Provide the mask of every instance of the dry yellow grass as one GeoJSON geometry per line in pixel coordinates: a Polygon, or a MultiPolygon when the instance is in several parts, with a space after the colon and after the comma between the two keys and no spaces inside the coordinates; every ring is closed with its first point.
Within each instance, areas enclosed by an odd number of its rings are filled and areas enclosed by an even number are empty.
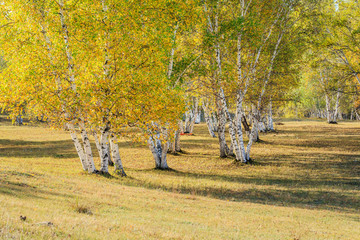
{"type": "Polygon", "coordinates": [[[146,146],[138,146],[122,140],[120,144],[124,166],[129,177],[123,178],[115,176],[108,178],[97,175],[90,175],[83,172],[67,133],[38,127],[23,126],[15,127],[3,122],[0,126],[0,238],[5,239],[360,239],[360,183],[359,179],[360,173],[360,123],[347,122],[333,125],[315,121],[293,122],[277,127],[277,132],[261,135],[262,142],[255,145],[253,150],[254,165],[235,165],[232,159],[218,159],[217,140],[209,137],[205,125],[196,125],[195,136],[182,136],[182,146],[186,153],[176,156],[170,155],[168,161],[174,171],[155,171],[151,154],[146,146]],[[27,217],[26,221],[20,221],[20,215],[27,217]],[[50,227],[42,222],[51,222],[50,227]]]}

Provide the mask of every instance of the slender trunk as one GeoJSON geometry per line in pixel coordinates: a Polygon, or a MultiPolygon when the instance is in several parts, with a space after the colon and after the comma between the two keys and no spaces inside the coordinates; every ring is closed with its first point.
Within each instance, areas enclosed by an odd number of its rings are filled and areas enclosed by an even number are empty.
{"type": "Polygon", "coordinates": [[[81,162],[82,166],[85,171],[88,171],[88,168],[86,158],[83,147],[78,138],[76,132],[75,128],[73,123],[71,122],[72,123],[67,123],[67,128],[69,129],[70,133],[72,139],[76,150],[81,162]]]}
{"type": "Polygon", "coordinates": [[[174,154],[175,154],[177,153],[176,148],[176,143],[177,139],[180,135],[178,130],[177,129],[174,133],[174,141],[170,144],[169,151],[170,151],[174,154]]]}
{"type": "MultiPolygon", "coordinates": [[[[237,161],[241,161],[241,154],[240,150],[236,137],[236,131],[233,125],[233,121],[231,116],[227,107],[225,96],[223,90],[224,89],[220,89],[220,95],[222,106],[222,108],[226,114],[229,121],[229,131],[231,142],[232,148],[235,152],[236,159],[237,161]]],[[[232,152],[230,151],[229,151],[230,153],[232,152]]]]}
{"type": "Polygon", "coordinates": [[[115,167],[115,173],[116,173],[122,176],[126,176],[120,156],[119,147],[118,147],[116,135],[112,133],[110,136],[110,142],[112,158],[113,158],[115,167]]]}
{"type": "Polygon", "coordinates": [[[244,144],[242,128],[243,119],[245,120],[247,128],[248,126],[245,117],[243,113],[243,97],[239,91],[237,98],[236,109],[236,115],[237,137],[240,150],[241,163],[242,162],[246,162],[245,148],[244,144]]]}
{"type": "Polygon", "coordinates": [[[195,119],[195,124],[200,124],[201,122],[201,111],[198,111],[196,116],[195,119]]]}
{"type": "Polygon", "coordinates": [[[336,97],[336,100],[334,113],[332,121],[335,122],[337,122],[337,119],[339,111],[339,107],[341,92],[340,93],[341,89],[338,89],[336,97]]]}
{"type": "Polygon", "coordinates": [[[196,118],[197,119],[199,114],[198,111],[198,100],[196,97],[194,100],[194,107],[192,111],[192,119],[191,119],[189,132],[192,134],[193,132],[194,126],[196,122],[196,118]]]}
{"type": "Polygon", "coordinates": [[[327,92],[325,94],[326,106],[326,110],[327,122],[330,123],[331,121],[331,116],[330,101],[329,96],[327,92]]]}
{"type": "Polygon", "coordinates": [[[87,163],[87,169],[89,173],[93,173],[96,172],[95,164],[94,163],[92,151],[90,141],[88,137],[86,129],[84,123],[81,121],[79,124],[81,130],[81,134],[84,146],[86,159],[87,163]]]}
{"type": "Polygon", "coordinates": [[[172,75],[174,59],[175,46],[176,40],[177,31],[179,27],[179,23],[177,23],[175,27],[173,39],[173,46],[170,53],[170,59],[168,68],[168,72],[167,76],[169,80],[170,79],[172,75]]]}
{"type": "Polygon", "coordinates": [[[106,143],[107,143],[109,136],[109,131],[110,129],[107,125],[101,132],[100,144],[101,150],[101,167],[100,171],[104,173],[108,173],[109,159],[110,154],[109,153],[108,151],[109,149],[106,143]]]}
{"type": "Polygon", "coordinates": [[[260,132],[266,132],[266,128],[264,122],[265,121],[259,121],[258,130],[260,132]]]}
{"type": "Polygon", "coordinates": [[[71,89],[75,92],[76,92],[75,78],[74,69],[73,57],[71,52],[70,49],[69,38],[69,34],[66,22],[64,11],[64,4],[63,0],[59,0],[60,9],[59,14],[61,22],[62,32],[63,30],[63,36],[65,44],[65,52],[67,57],[68,65],[68,71],[69,81],[71,85],[71,89]]]}
{"type": "Polygon", "coordinates": [[[220,151],[220,157],[222,158],[226,158],[227,156],[226,152],[227,154],[226,148],[227,148],[225,136],[225,129],[226,119],[225,114],[221,106],[220,100],[217,96],[217,104],[218,112],[217,110],[218,118],[218,135],[220,151]]]}
{"type": "Polygon", "coordinates": [[[214,129],[211,117],[209,113],[208,106],[207,107],[205,103],[203,106],[205,120],[207,125],[210,136],[215,138],[216,136],[213,130],[214,129]]]}
{"type": "Polygon", "coordinates": [[[180,134],[184,134],[184,124],[182,119],[180,120],[179,121],[179,128],[180,134]]]}
{"type": "MultiPolygon", "coordinates": [[[[74,67],[73,56],[71,50],[69,35],[68,27],[66,23],[66,20],[64,12],[64,0],[59,0],[59,13],[62,31],[65,47],[65,52],[67,60],[68,82],[70,83],[70,87],[73,93],[77,96],[75,78],[74,67]]],[[[85,155],[85,161],[89,162],[86,168],[90,173],[96,172],[92,156],[91,146],[85,129],[82,128],[82,137],[84,142],[85,148],[85,154],[82,146],[75,146],[77,151],[81,148],[82,154],[80,155],[85,155]]],[[[57,83],[58,91],[62,90],[60,79],[57,76],[57,83]]],[[[74,131],[73,123],[67,126],[73,129],[69,131],[74,131]]],[[[51,45],[48,45],[49,52],[51,52],[51,45]]],[[[81,113],[79,113],[79,109],[76,109],[77,113],[81,116],[81,113]]],[[[66,111],[64,115],[69,115],[66,111]]],[[[80,156],[81,161],[83,161],[81,158],[80,156]]],[[[65,108],[65,106],[62,107],[65,108]]]]}
{"type": "Polygon", "coordinates": [[[273,131],[274,131],[274,127],[272,110],[272,100],[270,99],[269,107],[268,118],[268,130],[273,131]]]}
{"type": "Polygon", "coordinates": [[[252,129],[250,135],[252,136],[253,140],[253,142],[258,142],[260,141],[259,134],[259,130],[260,120],[261,118],[259,110],[253,104],[252,109],[252,129]]]}
{"type": "Polygon", "coordinates": [[[180,152],[182,151],[181,148],[180,142],[180,138],[181,134],[180,136],[180,131],[176,131],[175,136],[176,136],[175,141],[175,150],[176,152],[180,152]]]}
{"type": "Polygon", "coordinates": [[[167,145],[168,141],[167,143],[168,135],[168,129],[164,127],[162,132],[164,137],[164,143],[162,147],[161,158],[161,163],[160,168],[163,169],[168,169],[167,160],[168,144],[167,145]]]}
{"type": "Polygon", "coordinates": [[[235,156],[236,158],[236,154],[234,152],[234,145],[232,141],[231,140],[230,148],[228,148],[227,153],[228,156],[235,156]]]}
{"type": "Polygon", "coordinates": [[[190,125],[191,115],[190,117],[191,113],[190,111],[191,110],[185,112],[185,120],[184,127],[185,125],[184,133],[189,133],[190,131],[190,125]]]}
{"type": "Polygon", "coordinates": [[[249,137],[250,133],[250,126],[247,121],[246,118],[246,117],[244,114],[241,119],[242,126],[244,127],[244,131],[245,131],[247,137],[249,137]]]}
{"type": "MultiPolygon", "coordinates": [[[[107,138],[106,137],[105,142],[107,148],[107,152],[109,153],[111,152],[110,147],[110,145],[109,138],[107,138]]],[[[114,163],[111,158],[113,156],[109,154],[108,157],[108,165],[110,166],[114,166],[114,163]]]]}
{"type": "Polygon", "coordinates": [[[98,151],[98,153],[100,157],[102,156],[100,143],[98,138],[97,133],[96,131],[92,131],[93,136],[94,136],[96,147],[98,151]]]}
{"type": "Polygon", "coordinates": [[[212,113],[211,116],[211,117],[213,124],[213,130],[214,132],[218,132],[218,123],[219,125],[218,120],[218,118],[216,113],[212,113]]]}
{"type": "Polygon", "coordinates": [[[253,119],[253,124],[249,138],[249,141],[246,149],[246,153],[245,157],[246,161],[247,162],[251,160],[250,156],[251,148],[253,144],[254,141],[258,140],[258,131],[257,127],[258,125],[258,121],[256,116],[254,116],[253,119]]]}
{"type": "Polygon", "coordinates": [[[192,112],[189,126],[189,133],[191,134],[193,133],[196,117],[196,112],[195,114],[193,113],[192,112]]]}
{"type": "Polygon", "coordinates": [[[181,152],[180,140],[181,134],[182,122],[182,120],[179,120],[178,125],[179,125],[179,129],[175,134],[175,151],[177,152],[181,152]]]}
{"type": "Polygon", "coordinates": [[[181,134],[180,127],[182,124],[182,120],[179,120],[178,125],[179,125],[179,129],[175,131],[175,132],[174,136],[175,135],[174,139],[173,150],[172,148],[173,153],[181,152],[180,140],[181,134]]]}
{"type": "MultiPolygon", "coordinates": [[[[150,149],[153,155],[155,162],[155,167],[158,169],[168,169],[167,160],[168,144],[166,141],[163,145],[160,139],[160,133],[157,133],[155,137],[151,135],[148,140],[149,149],[150,149]]],[[[165,128],[164,127],[163,132],[164,138],[167,139],[167,129],[165,128]]]]}
{"type": "Polygon", "coordinates": [[[153,155],[155,162],[156,168],[159,168],[161,164],[161,160],[159,155],[158,152],[154,139],[151,135],[148,139],[148,144],[149,148],[153,155]]]}

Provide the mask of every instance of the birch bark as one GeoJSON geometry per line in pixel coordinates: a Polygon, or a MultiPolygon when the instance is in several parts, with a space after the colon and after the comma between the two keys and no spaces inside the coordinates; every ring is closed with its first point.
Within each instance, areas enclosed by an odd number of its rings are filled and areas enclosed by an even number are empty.
{"type": "Polygon", "coordinates": [[[70,133],[72,139],[76,150],[81,162],[82,166],[85,171],[88,171],[89,168],[88,167],[86,158],[83,147],[78,138],[76,132],[74,125],[72,122],[68,122],[70,123],[67,123],[67,128],[69,129],[70,133]]]}
{"type": "Polygon", "coordinates": [[[110,136],[110,142],[112,158],[113,158],[115,167],[115,173],[116,173],[122,176],[127,176],[124,170],[122,162],[120,156],[119,147],[118,147],[116,135],[112,133],[110,136]]]}
{"type": "Polygon", "coordinates": [[[80,126],[82,139],[83,141],[85,151],[88,171],[90,173],[95,173],[96,171],[95,165],[94,164],[92,152],[90,143],[85,126],[85,125],[82,120],[79,124],[80,126]]]}
{"type": "Polygon", "coordinates": [[[209,111],[208,103],[204,103],[203,106],[205,120],[208,128],[209,133],[211,137],[215,138],[216,136],[214,132],[214,128],[211,117],[209,111]]]}
{"type": "Polygon", "coordinates": [[[326,90],[325,94],[326,108],[326,110],[327,122],[330,123],[332,118],[331,115],[330,101],[328,92],[326,90]]]}
{"type": "Polygon", "coordinates": [[[340,98],[341,94],[341,90],[340,87],[337,91],[336,100],[334,112],[333,119],[332,121],[334,122],[338,122],[337,121],[339,110],[340,98]]]}
{"type": "MultiPolygon", "coordinates": [[[[71,123],[67,123],[67,128],[68,128],[76,150],[81,162],[82,166],[85,171],[89,170],[89,172],[93,172],[92,167],[88,165],[84,151],[84,149],[77,136],[75,128],[73,122],[69,122],[71,123]]],[[[45,25],[45,15],[44,11],[41,9],[39,10],[41,17],[41,21],[40,23],[41,31],[45,41],[49,59],[50,61],[50,65],[55,69],[54,61],[54,57],[52,53],[53,50],[51,41],[48,35],[47,28],[45,25]]],[[[55,75],[55,79],[58,97],[61,99],[61,93],[63,89],[62,88],[61,80],[57,72],[53,72],[53,75],[55,75]]],[[[62,104],[62,108],[65,113],[65,118],[67,114],[65,110],[65,103],[61,100],[62,104]]],[[[63,20],[60,21],[63,23],[63,20]]]]}
{"type": "MultiPolygon", "coordinates": [[[[228,120],[229,126],[229,132],[231,141],[232,149],[234,150],[236,158],[237,161],[241,161],[241,155],[240,148],[237,141],[236,137],[236,133],[235,129],[233,125],[233,121],[228,109],[227,106],[223,89],[221,87],[220,91],[220,95],[221,99],[222,107],[224,110],[228,120]]],[[[230,150],[229,152],[231,152],[230,150]]]]}
{"type": "Polygon", "coordinates": [[[269,104],[268,119],[268,130],[270,131],[274,131],[273,115],[272,112],[272,101],[271,98],[269,104]]]}
{"type": "Polygon", "coordinates": [[[153,155],[155,162],[155,166],[156,168],[160,168],[161,164],[161,160],[157,150],[155,142],[153,137],[151,136],[149,136],[148,140],[148,144],[149,148],[153,155]]]}
{"type": "Polygon", "coordinates": [[[106,143],[107,143],[109,136],[109,130],[110,130],[109,126],[106,126],[102,129],[101,134],[100,140],[101,156],[101,167],[100,171],[103,173],[107,174],[109,173],[108,169],[109,163],[109,155],[110,157],[108,150],[109,149],[106,143]]]}

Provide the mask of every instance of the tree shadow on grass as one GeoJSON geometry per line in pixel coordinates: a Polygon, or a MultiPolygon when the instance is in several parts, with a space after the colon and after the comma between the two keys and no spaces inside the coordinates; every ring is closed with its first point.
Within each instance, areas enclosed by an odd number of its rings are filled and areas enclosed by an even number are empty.
{"type": "Polygon", "coordinates": [[[246,177],[234,174],[237,168],[242,168],[247,166],[229,163],[227,166],[231,172],[227,171],[221,174],[185,172],[172,169],[172,171],[160,171],[152,169],[132,169],[132,171],[153,173],[159,175],[176,177],[197,180],[208,180],[227,183],[232,183],[249,184],[245,189],[229,189],[229,187],[200,186],[185,184],[168,186],[153,182],[135,178],[125,184],[136,186],[141,186],[153,189],[161,189],[165,191],[192,194],[226,200],[237,201],[242,201],[282,206],[292,206],[312,209],[313,208],[351,212],[356,212],[360,207],[360,199],[353,191],[360,191],[360,179],[355,177],[360,175],[359,163],[357,160],[360,156],[353,154],[328,154],[324,155],[318,154],[309,159],[298,154],[290,154],[258,159],[251,168],[276,167],[289,166],[294,169],[294,176],[285,176],[279,179],[278,175],[267,175],[260,177],[246,177]],[[339,177],[335,178],[331,174],[313,175],[305,175],[310,170],[314,170],[324,172],[328,169],[336,172],[339,177]],[[299,173],[296,169],[300,169],[299,173]]]}
{"type": "MultiPolygon", "coordinates": [[[[165,186],[132,177],[131,181],[123,183],[126,185],[133,186],[139,186],[151,189],[160,189],[165,191],[183,194],[189,194],[214,198],[224,200],[240,202],[247,202],[256,203],[279,206],[296,207],[310,209],[316,209],[333,210],[347,212],[356,213],[360,207],[360,203],[358,198],[349,193],[308,189],[304,189],[304,182],[300,180],[262,179],[255,179],[237,178],[236,181],[258,185],[271,185],[286,186],[288,189],[261,189],[254,187],[246,189],[232,189],[220,187],[205,186],[201,187],[186,185],[165,186]]],[[[230,180],[230,178],[224,176],[191,174],[174,171],[168,172],[162,171],[163,174],[172,174],[181,175],[197,179],[208,178],[214,180],[218,178],[230,180]]],[[[339,184],[334,181],[322,181],[310,180],[305,183],[309,187],[314,184],[335,186],[339,184]]],[[[355,182],[349,181],[347,183],[355,184],[355,182]]]]}
{"type": "Polygon", "coordinates": [[[71,198],[73,196],[66,194],[60,194],[55,192],[42,190],[37,188],[38,187],[34,186],[22,182],[18,182],[6,180],[0,180],[0,195],[6,195],[14,197],[23,199],[26,198],[33,198],[44,199],[48,198],[45,196],[59,196],[67,198],[71,198]]]}
{"type": "Polygon", "coordinates": [[[73,144],[71,140],[51,141],[42,142],[17,140],[0,139],[0,157],[23,158],[41,158],[45,157],[62,158],[76,158],[77,154],[74,152],[74,148],[73,144]]]}

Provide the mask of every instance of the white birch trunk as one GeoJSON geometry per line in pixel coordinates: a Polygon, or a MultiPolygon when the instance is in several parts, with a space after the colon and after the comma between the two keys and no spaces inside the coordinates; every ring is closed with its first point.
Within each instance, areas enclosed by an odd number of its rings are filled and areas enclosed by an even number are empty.
{"type": "Polygon", "coordinates": [[[251,161],[250,154],[252,145],[254,144],[252,143],[258,139],[257,133],[258,135],[258,128],[257,130],[258,122],[258,121],[256,117],[253,117],[253,124],[249,138],[249,141],[246,150],[246,162],[247,162],[251,161]]]}
{"type": "MultiPolygon", "coordinates": [[[[220,95],[222,106],[227,116],[229,124],[229,131],[231,142],[232,148],[235,152],[236,159],[237,161],[241,161],[241,154],[240,150],[236,137],[236,131],[233,125],[233,121],[231,116],[227,107],[225,96],[222,87],[220,90],[220,95]]],[[[231,152],[230,150],[229,152],[231,152]]]]}
{"type": "Polygon", "coordinates": [[[181,134],[180,127],[182,124],[182,120],[179,120],[178,125],[179,125],[179,129],[175,131],[174,136],[174,142],[172,146],[172,152],[174,153],[181,152],[180,140],[181,134]]]}
{"type": "Polygon", "coordinates": [[[106,126],[101,132],[100,144],[101,150],[101,167],[100,171],[103,173],[108,173],[109,159],[110,154],[108,151],[109,149],[106,143],[107,143],[109,136],[109,130],[110,130],[108,126],[106,126]]]}
{"type": "Polygon", "coordinates": [[[243,111],[242,107],[243,101],[243,95],[242,97],[241,93],[238,93],[237,99],[236,112],[236,116],[237,122],[236,120],[237,130],[237,138],[238,138],[241,157],[241,162],[246,163],[246,156],[244,142],[243,138],[242,125],[243,111]]]}
{"type": "Polygon", "coordinates": [[[325,92],[326,108],[326,112],[327,122],[330,123],[331,121],[331,116],[330,101],[329,96],[327,92],[325,92]]]}
{"type": "Polygon", "coordinates": [[[205,103],[203,106],[205,120],[208,128],[209,133],[211,137],[215,138],[216,136],[214,132],[214,129],[212,121],[208,108],[208,105],[207,107],[205,103]]]}
{"type": "Polygon", "coordinates": [[[167,138],[168,140],[168,129],[164,127],[162,132],[164,137],[164,144],[162,145],[161,158],[161,163],[160,168],[163,169],[168,169],[167,160],[168,146],[167,142],[168,144],[167,138]]]}
{"type": "MultiPolygon", "coordinates": [[[[65,51],[67,59],[68,65],[67,63],[68,69],[68,81],[70,82],[70,86],[73,92],[76,93],[76,89],[75,76],[74,69],[73,56],[70,47],[69,34],[65,16],[64,11],[64,2],[63,0],[59,0],[59,13],[61,24],[62,30],[65,46],[65,51]]],[[[85,147],[85,151],[84,155],[86,152],[85,158],[88,164],[87,168],[88,172],[92,172],[90,173],[96,172],[92,156],[92,153],[90,143],[87,135],[86,130],[84,132],[82,128],[82,136],[84,143],[85,147]]],[[[82,146],[81,149],[83,149],[82,146]]]]}
{"type": "Polygon", "coordinates": [[[179,120],[178,125],[179,125],[179,129],[175,134],[175,151],[177,152],[181,152],[181,148],[180,143],[181,131],[183,130],[181,130],[183,122],[182,124],[182,120],[179,120]]]}
{"type": "Polygon", "coordinates": [[[184,134],[184,124],[182,120],[179,120],[179,128],[180,134],[184,134]]]}
{"type": "Polygon", "coordinates": [[[84,123],[81,121],[79,124],[81,130],[81,134],[84,146],[86,159],[87,163],[88,171],[89,173],[93,173],[96,172],[95,164],[94,163],[92,151],[90,141],[88,137],[86,129],[84,123]]]}
{"type": "Polygon", "coordinates": [[[190,125],[191,115],[190,117],[191,112],[190,111],[186,111],[185,114],[185,121],[184,125],[185,129],[184,128],[184,133],[189,133],[190,131],[190,125]]]}
{"type": "Polygon", "coordinates": [[[274,131],[274,127],[272,110],[272,102],[270,98],[269,108],[268,119],[268,128],[270,131],[274,131]]]}
{"type": "MultiPolygon", "coordinates": [[[[153,155],[155,162],[155,167],[158,169],[168,169],[167,160],[168,144],[166,141],[163,145],[161,142],[159,133],[157,133],[155,138],[155,140],[153,136],[149,136],[148,143],[149,148],[153,155]]],[[[166,129],[162,131],[166,140],[167,138],[167,131],[166,129]]]]}
{"type": "Polygon", "coordinates": [[[218,112],[217,110],[218,118],[218,135],[220,151],[220,157],[222,158],[226,158],[227,156],[227,148],[225,136],[225,129],[226,121],[226,117],[221,105],[220,99],[217,99],[217,104],[218,112]]]}
{"type": "Polygon", "coordinates": [[[176,130],[174,133],[174,141],[171,145],[171,152],[174,154],[181,151],[180,146],[180,134],[179,130],[176,130]]]}
{"type": "Polygon", "coordinates": [[[65,45],[65,50],[67,58],[68,64],[68,71],[69,81],[71,85],[71,88],[75,93],[76,91],[75,77],[74,70],[73,57],[71,52],[70,49],[69,38],[69,34],[65,18],[64,9],[64,2],[63,0],[59,0],[60,11],[59,12],[63,34],[65,45]]]}
{"type": "MultiPolygon", "coordinates": [[[[65,126],[70,132],[71,137],[74,143],[74,145],[80,159],[83,169],[91,173],[96,172],[96,171],[92,157],[91,146],[89,152],[89,147],[90,143],[87,135],[82,134],[83,141],[85,146],[85,151],[77,136],[74,125],[73,123],[69,123],[65,126]]],[[[40,10],[41,18],[42,22],[40,24],[43,36],[45,40],[49,59],[50,59],[50,63],[54,68],[54,58],[52,53],[53,49],[52,48],[52,44],[47,32],[47,28],[45,26],[45,14],[43,10],[40,10]]],[[[67,28],[65,24],[65,19],[61,8],[60,17],[61,23],[63,28],[64,38],[66,47],[66,51],[68,59],[68,63],[71,64],[71,54],[69,53],[68,38],[67,28]],[[70,54],[70,59],[68,58],[70,54]]],[[[62,108],[65,113],[65,117],[69,115],[66,113],[64,101],[61,98],[62,86],[61,80],[57,72],[53,72],[52,74],[55,75],[55,79],[57,91],[57,95],[61,100],[62,108]]],[[[72,82],[72,89],[74,89],[74,82],[72,82]]],[[[59,6],[63,7],[62,1],[59,6]]]]}
{"type": "Polygon", "coordinates": [[[196,116],[195,119],[195,124],[200,124],[201,122],[201,113],[202,112],[198,111],[196,116]]]}
{"type": "Polygon", "coordinates": [[[151,135],[148,139],[148,144],[149,148],[153,155],[155,162],[156,168],[159,168],[161,165],[161,160],[157,150],[155,142],[152,136],[151,135]]]}
{"type": "Polygon", "coordinates": [[[173,39],[173,46],[171,50],[170,57],[170,59],[168,69],[168,79],[170,79],[172,75],[174,60],[175,45],[176,41],[176,37],[179,26],[179,23],[177,23],[175,27],[173,39]]]}
{"type": "Polygon", "coordinates": [[[218,132],[218,123],[219,125],[218,120],[218,118],[216,113],[211,113],[211,117],[213,124],[213,130],[214,132],[218,132]]]}
{"type": "Polygon", "coordinates": [[[266,132],[266,128],[264,122],[262,121],[260,121],[258,127],[258,131],[261,132],[266,132]]]}
{"type": "Polygon", "coordinates": [[[99,140],[98,136],[96,131],[94,131],[96,130],[92,131],[93,136],[94,136],[96,148],[97,148],[99,156],[101,157],[102,156],[100,143],[99,140]]]}
{"type": "Polygon", "coordinates": [[[69,129],[70,133],[72,139],[76,150],[81,162],[82,166],[85,171],[88,171],[88,168],[86,158],[83,147],[78,138],[76,132],[75,128],[73,123],[67,123],[67,128],[69,129]]]}
{"type": "MultiPolygon", "coordinates": [[[[106,138],[105,142],[107,149],[108,154],[109,152],[108,161],[108,165],[110,166],[114,166],[114,163],[111,158],[112,155],[110,154],[111,150],[110,149],[110,145],[109,138],[106,138]]],[[[109,134],[110,136],[110,133],[109,134]]]]}
{"type": "Polygon", "coordinates": [[[120,156],[119,147],[118,147],[116,135],[112,133],[110,137],[110,142],[112,158],[113,158],[115,167],[115,173],[116,173],[122,176],[126,176],[120,156]]]}
{"type": "Polygon", "coordinates": [[[341,94],[340,89],[338,89],[336,97],[335,109],[334,110],[333,120],[331,121],[336,122],[337,122],[337,119],[339,111],[340,98],[341,94]]]}
{"type": "Polygon", "coordinates": [[[195,126],[196,119],[198,116],[198,100],[199,99],[195,98],[194,109],[192,111],[192,116],[189,129],[189,133],[192,134],[194,129],[194,124],[195,126]]]}

